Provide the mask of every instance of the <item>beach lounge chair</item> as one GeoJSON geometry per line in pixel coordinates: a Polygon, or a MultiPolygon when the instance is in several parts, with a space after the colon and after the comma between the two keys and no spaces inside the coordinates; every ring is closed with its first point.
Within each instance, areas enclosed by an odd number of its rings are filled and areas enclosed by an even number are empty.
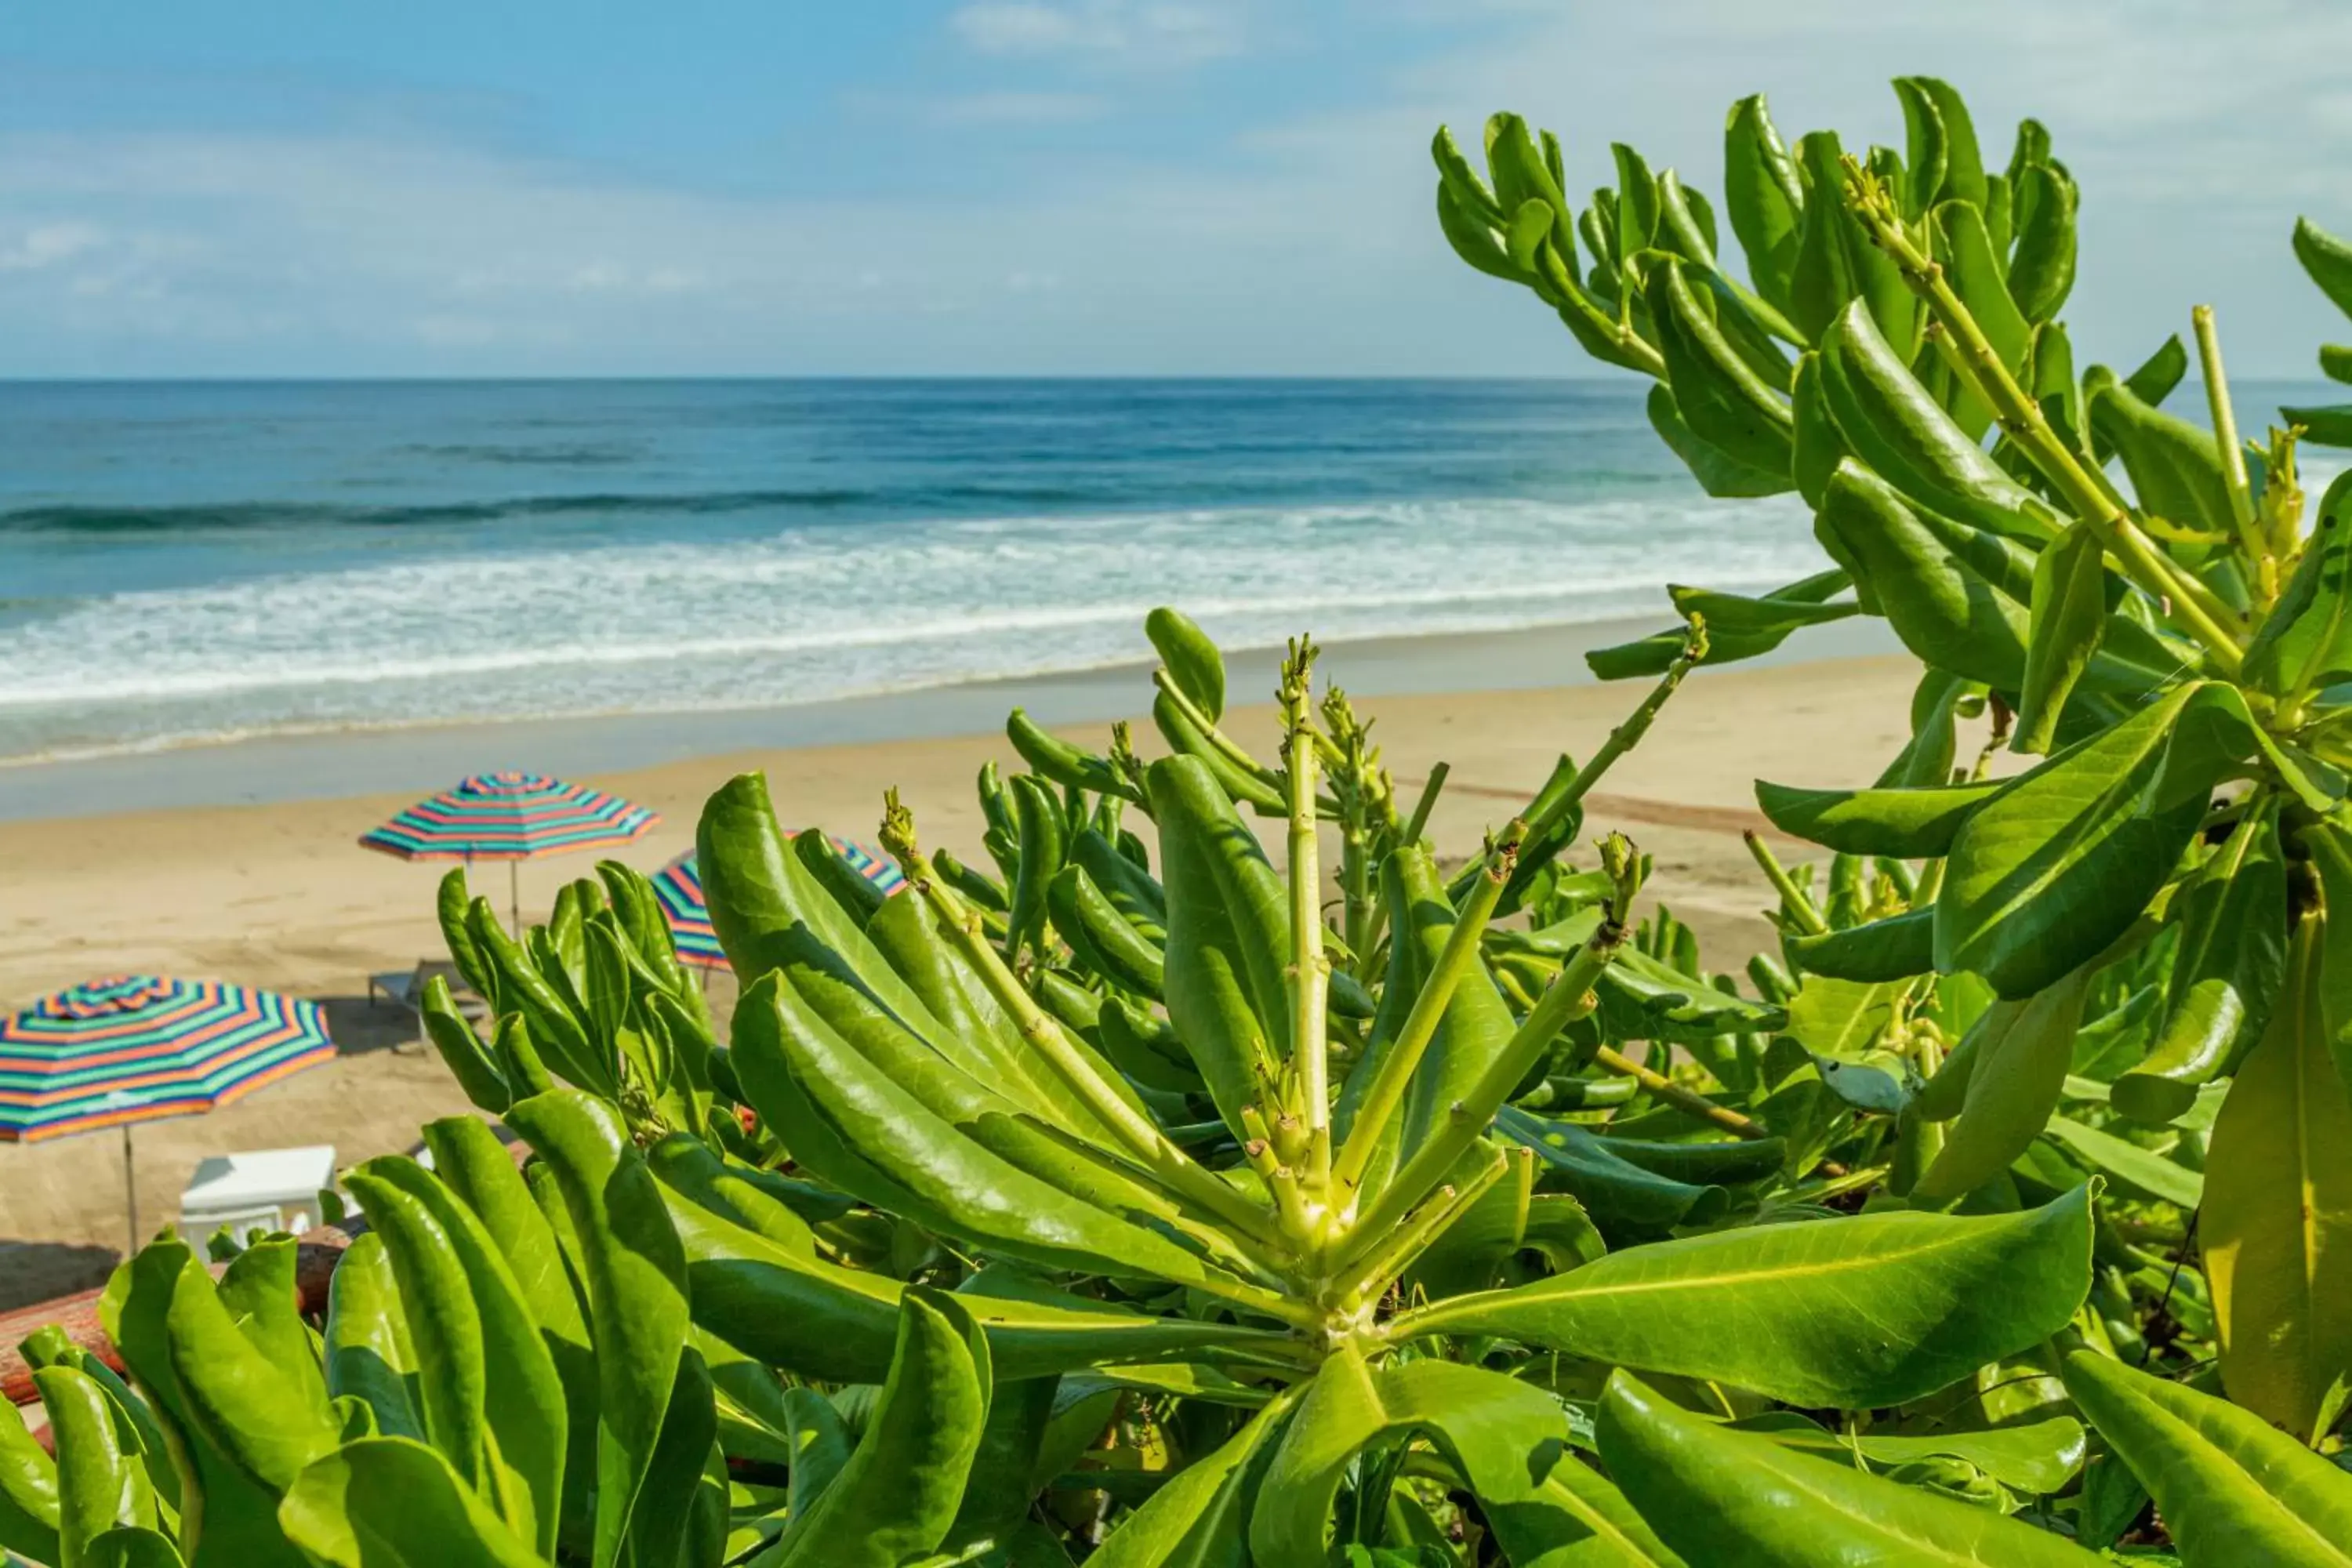
{"type": "Polygon", "coordinates": [[[199,1163],[183,1194],[178,1229],[182,1238],[198,1247],[224,1225],[240,1237],[253,1228],[299,1234],[319,1224],[319,1193],[334,1184],[336,1151],[331,1144],[210,1155],[199,1163]]]}
{"type": "Polygon", "coordinates": [[[422,998],[428,981],[437,976],[447,982],[459,1012],[471,1021],[481,1022],[488,1017],[488,1004],[467,985],[453,962],[427,959],[420,961],[413,970],[372,973],[367,984],[370,1005],[390,1004],[405,1009],[417,1016],[419,1043],[423,1043],[422,998]]]}

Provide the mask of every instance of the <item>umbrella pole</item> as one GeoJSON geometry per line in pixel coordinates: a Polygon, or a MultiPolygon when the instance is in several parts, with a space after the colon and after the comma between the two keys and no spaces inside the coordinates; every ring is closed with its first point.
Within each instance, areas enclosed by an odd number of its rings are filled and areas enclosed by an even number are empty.
{"type": "Polygon", "coordinates": [[[519,880],[519,859],[509,859],[510,890],[514,936],[519,942],[522,936],[522,920],[520,901],[519,880]]]}
{"type": "Polygon", "coordinates": [[[128,1217],[128,1246],[125,1255],[126,1258],[138,1251],[140,1232],[131,1126],[126,1121],[121,1129],[128,1217]]]}

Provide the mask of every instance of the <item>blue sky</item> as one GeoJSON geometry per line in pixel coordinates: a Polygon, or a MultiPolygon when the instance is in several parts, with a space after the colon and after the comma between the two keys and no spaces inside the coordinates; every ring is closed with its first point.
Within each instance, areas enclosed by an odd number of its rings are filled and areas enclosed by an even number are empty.
{"type": "Polygon", "coordinates": [[[2080,353],[2129,363],[2211,300],[2240,374],[2308,375],[2313,343],[2352,332],[2294,268],[2285,239],[2298,211],[2352,234],[2352,11],[2275,3],[1812,0],[1800,7],[1698,0],[1599,5],[1487,0],[971,0],[962,4],[723,0],[332,5],[277,0],[80,0],[16,14],[0,42],[0,374],[1584,374],[1594,370],[1527,296],[1463,269],[1444,248],[1430,214],[1429,132],[1512,107],[1563,132],[1576,187],[1603,184],[1612,137],[1714,187],[1725,105],[1764,89],[1786,134],[1834,124],[1849,142],[1901,140],[1888,75],[1930,70],[1963,89],[1995,161],[2021,113],[2043,118],[2085,190],[2083,274],[2068,313],[2080,353]]]}

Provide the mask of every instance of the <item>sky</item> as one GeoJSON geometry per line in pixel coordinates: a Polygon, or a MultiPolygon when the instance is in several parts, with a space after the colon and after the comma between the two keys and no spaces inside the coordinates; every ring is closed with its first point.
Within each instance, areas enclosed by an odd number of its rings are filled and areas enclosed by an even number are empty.
{"type": "Polygon", "coordinates": [[[1427,142],[1442,121],[1473,146],[1486,114],[1510,108],[1562,134],[1573,190],[1607,184],[1612,139],[1716,190],[1725,107],[1760,89],[1785,135],[1834,126],[1849,145],[1902,140],[1890,75],[1937,73],[1967,93],[1995,167],[2022,114],[2044,120],[2083,190],[2083,265],[2067,316],[2080,359],[2136,363],[2201,301],[2216,305],[2235,375],[2309,376],[2315,344],[2352,329],[2300,275],[2287,246],[2298,213],[2352,235],[2352,7],[2101,0],[1550,3],[1524,0],[404,0],[394,6],[289,0],[81,0],[18,10],[0,40],[0,376],[1141,374],[1601,374],[1528,294],[1460,266],[1435,229],[1427,142]]]}

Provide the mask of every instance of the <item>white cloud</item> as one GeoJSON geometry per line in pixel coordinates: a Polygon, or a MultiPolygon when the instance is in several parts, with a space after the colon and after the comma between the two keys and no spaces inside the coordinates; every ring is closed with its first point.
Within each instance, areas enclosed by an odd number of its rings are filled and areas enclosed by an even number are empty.
{"type": "Polygon", "coordinates": [[[1061,58],[1125,66],[1185,66],[1235,54],[1243,48],[1245,30],[1238,6],[1184,3],[1181,0],[1067,0],[1053,5],[1041,0],[984,0],[960,7],[950,17],[950,26],[964,42],[981,53],[998,56],[1061,58]]]}
{"type": "Polygon", "coordinates": [[[62,222],[29,226],[13,239],[0,240],[0,271],[29,271],[58,266],[93,250],[103,243],[103,236],[89,224],[62,222]]]}
{"type": "Polygon", "coordinates": [[[1006,90],[978,93],[933,100],[919,106],[928,120],[936,124],[977,126],[1065,124],[1099,119],[1110,107],[1104,99],[1088,93],[1006,90]]]}
{"type": "MultiPolygon", "coordinates": [[[[1786,132],[1835,124],[1853,146],[1903,136],[1888,75],[1931,68],[1970,95],[1990,162],[2001,163],[2017,117],[2041,113],[2084,186],[2083,272],[2068,313],[2081,360],[2135,361],[2204,300],[2217,303],[2238,374],[2309,374],[2311,344],[2352,332],[2293,265],[2285,237],[2297,210],[2352,232],[2352,100],[2331,74],[2352,43],[2352,17],[2254,0],[2221,16],[2182,5],[2046,6],[1993,0],[1964,15],[1851,0],[1770,12],[1709,0],[1687,6],[1490,9],[1482,37],[1359,86],[1353,105],[1301,113],[1265,104],[1191,162],[1058,156],[1013,189],[805,198],[706,195],[552,162],[367,136],[0,136],[0,333],[11,374],[450,372],[1591,374],[1592,365],[1525,294],[1461,268],[1434,231],[1426,142],[1442,119],[1471,143],[1485,112],[1514,107],[1562,132],[1577,190],[1609,180],[1607,142],[1621,138],[1717,190],[1723,106],[1762,89],[1786,132]]],[[[957,26],[973,47],[1103,65],[1130,58],[1152,6],[1079,3],[968,5],[957,26]]],[[[930,103],[933,123],[1050,123],[1118,108],[1102,93],[979,91],[930,103]]]]}

